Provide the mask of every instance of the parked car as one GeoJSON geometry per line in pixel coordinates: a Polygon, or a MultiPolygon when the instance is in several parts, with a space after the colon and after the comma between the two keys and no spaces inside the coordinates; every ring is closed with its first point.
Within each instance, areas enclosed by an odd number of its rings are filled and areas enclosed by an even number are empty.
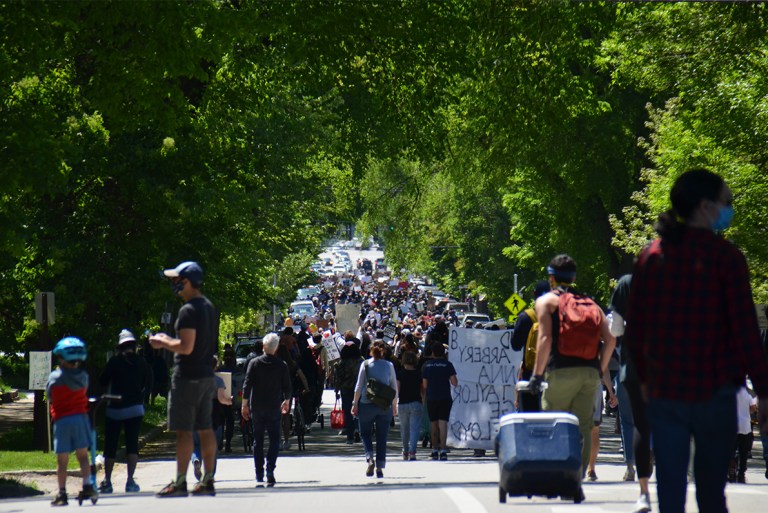
{"type": "Polygon", "coordinates": [[[367,273],[372,273],[373,271],[373,264],[370,259],[362,259],[358,261],[358,269],[362,269],[363,270],[367,273]]]}
{"type": "Polygon", "coordinates": [[[475,325],[481,323],[484,325],[488,324],[492,321],[489,316],[485,314],[472,313],[469,313],[459,316],[459,326],[466,327],[466,321],[471,320],[475,325]]]}
{"type": "Polygon", "coordinates": [[[449,302],[446,304],[446,308],[457,312],[457,315],[462,316],[460,315],[471,313],[471,309],[468,303],[458,302],[449,302]]]}
{"type": "Polygon", "coordinates": [[[443,296],[437,300],[435,310],[441,313],[448,308],[448,304],[457,302],[456,298],[452,298],[449,296],[443,296]]]}
{"type": "Polygon", "coordinates": [[[298,289],[297,294],[296,300],[309,300],[320,293],[320,289],[314,286],[311,286],[298,289]]]}
{"type": "Polygon", "coordinates": [[[313,301],[302,300],[304,301],[296,301],[290,304],[289,311],[289,315],[298,315],[302,318],[306,316],[312,317],[316,315],[316,310],[313,301]]]}
{"type": "Polygon", "coordinates": [[[255,343],[260,341],[263,339],[260,337],[254,337],[256,338],[244,339],[237,341],[234,348],[237,366],[237,368],[244,371],[245,370],[244,366],[246,361],[246,357],[252,352],[255,343]]]}

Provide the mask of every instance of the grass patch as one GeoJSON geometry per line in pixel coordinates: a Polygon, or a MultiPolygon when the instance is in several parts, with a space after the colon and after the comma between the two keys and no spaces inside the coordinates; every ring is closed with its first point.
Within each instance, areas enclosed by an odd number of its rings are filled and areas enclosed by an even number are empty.
{"type": "Polygon", "coordinates": [[[140,433],[143,435],[164,424],[167,420],[167,399],[157,396],[153,405],[145,406],[145,416],[144,416],[140,433]]]}
{"type": "MultiPolygon", "coordinates": [[[[7,432],[0,435],[0,472],[27,470],[56,470],[56,456],[53,452],[45,453],[36,449],[34,443],[34,426],[30,423],[18,428],[7,432]]],[[[147,406],[140,433],[140,437],[145,435],[164,423],[167,417],[166,409],[167,405],[166,399],[158,397],[153,405],[147,406]]],[[[104,408],[100,408],[97,423],[97,452],[102,453],[104,445],[104,408]]],[[[75,455],[71,454],[68,469],[79,469],[75,455]]],[[[124,439],[121,435],[120,447],[124,447],[124,439]]]]}
{"type": "Polygon", "coordinates": [[[1,434],[0,437],[0,457],[2,457],[2,452],[7,451],[34,451],[34,427],[32,423],[30,423],[1,434]]]}
{"type": "MultiPolygon", "coordinates": [[[[56,454],[52,452],[46,453],[39,451],[2,451],[0,454],[0,472],[23,471],[56,471],[56,454]]],[[[73,453],[70,457],[68,469],[73,470],[79,469],[79,465],[76,458],[73,453]]]]}

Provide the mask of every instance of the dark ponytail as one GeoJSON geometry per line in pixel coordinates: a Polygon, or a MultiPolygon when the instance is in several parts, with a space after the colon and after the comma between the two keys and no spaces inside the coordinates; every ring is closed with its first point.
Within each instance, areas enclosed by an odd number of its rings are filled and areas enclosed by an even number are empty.
{"type": "Polygon", "coordinates": [[[655,230],[664,241],[672,243],[679,243],[686,229],[685,221],[679,217],[674,209],[670,209],[660,214],[654,226],[655,230]]]}
{"type": "Polygon", "coordinates": [[[725,184],[724,180],[718,175],[706,169],[694,169],[684,173],[677,178],[670,192],[671,208],[660,215],[654,227],[661,238],[666,242],[677,243],[681,240],[687,228],[686,224],[704,199],[717,201],[725,184]]]}

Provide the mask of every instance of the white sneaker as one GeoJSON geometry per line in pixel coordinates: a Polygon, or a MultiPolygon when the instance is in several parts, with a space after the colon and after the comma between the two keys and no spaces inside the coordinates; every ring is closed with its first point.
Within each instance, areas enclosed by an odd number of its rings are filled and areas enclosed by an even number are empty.
{"type": "Polygon", "coordinates": [[[641,494],[637,501],[636,500],[635,506],[632,513],[647,513],[651,511],[651,507],[650,498],[648,494],[641,494]]]}

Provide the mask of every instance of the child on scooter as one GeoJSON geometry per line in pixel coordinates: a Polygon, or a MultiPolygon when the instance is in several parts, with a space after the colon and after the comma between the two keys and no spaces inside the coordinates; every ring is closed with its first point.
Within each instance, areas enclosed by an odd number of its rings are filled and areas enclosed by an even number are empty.
{"type": "Polygon", "coordinates": [[[63,506],[68,504],[66,489],[67,471],[70,453],[74,451],[81,468],[83,487],[80,493],[80,498],[95,498],[99,496],[91,484],[88,454],[91,428],[88,416],[88,400],[87,393],[89,380],[87,372],[80,367],[87,355],[85,344],[77,337],[67,337],[60,340],[53,349],[53,353],[57,358],[59,367],[50,374],[46,390],[49,399],[54,431],[54,450],[57,456],[57,475],[59,491],[51,503],[52,506],[63,506]]]}

